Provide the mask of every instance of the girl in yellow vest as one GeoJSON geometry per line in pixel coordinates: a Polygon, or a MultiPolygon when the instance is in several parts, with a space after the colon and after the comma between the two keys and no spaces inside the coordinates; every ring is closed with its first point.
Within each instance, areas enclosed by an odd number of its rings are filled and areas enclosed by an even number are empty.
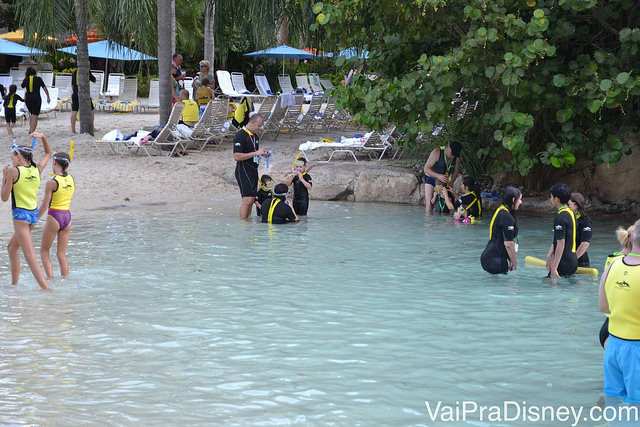
{"type": "Polygon", "coordinates": [[[73,176],[67,173],[70,161],[69,153],[57,152],[53,154],[53,162],[52,166],[54,174],[53,178],[47,182],[45,189],[45,195],[39,210],[39,217],[43,216],[44,212],[48,209],[48,215],[43,235],[40,253],[43,266],[48,279],[53,278],[53,266],[49,254],[50,249],[56,237],[58,238],[57,255],[60,267],[61,277],[69,276],[69,267],[66,256],[66,252],[69,240],[71,225],[70,203],[75,190],[75,182],[73,176]]]}
{"type": "Polygon", "coordinates": [[[17,89],[17,85],[10,85],[9,92],[6,96],[4,93],[4,88],[0,84],[0,90],[2,90],[2,94],[4,102],[3,104],[5,112],[5,117],[7,125],[7,131],[10,136],[14,136],[13,130],[12,130],[15,125],[16,121],[16,105],[18,101],[25,101],[16,93],[17,89]]]}
{"type": "Polygon", "coordinates": [[[40,176],[51,155],[51,148],[44,134],[33,132],[29,136],[42,139],[44,154],[37,166],[33,160],[32,147],[11,145],[11,156],[12,164],[6,166],[3,170],[3,180],[0,192],[2,201],[7,201],[11,195],[14,233],[8,245],[8,251],[11,269],[12,282],[15,286],[18,282],[20,268],[19,249],[21,248],[31,270],[40,287],[44,289],[48,288],[42,269],[38,263],[32,240],[31,230],[38,221],[37,194],[40,183],[40,176]]]}

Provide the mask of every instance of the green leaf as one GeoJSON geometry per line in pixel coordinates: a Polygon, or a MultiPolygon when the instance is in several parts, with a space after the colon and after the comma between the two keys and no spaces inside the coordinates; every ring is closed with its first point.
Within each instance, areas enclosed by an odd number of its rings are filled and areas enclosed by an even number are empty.
{"type": "Polygon", "coordinates": [[[476,32],[477,37],[482,38],[486,37],[487,33],[487,29],[485,27],[481,27],[477,29],[476,32]]]}
{"type": "Polygon", "coordinates": [[[626,72],[621,72],[623,73],[619,73],[616,78],[616,81],[621,85],[625,84],[629,78],[630,74],[626,72]]]}
{"type": "Polygon", "coordinates": [[[490,79],[494,76],[496,70],[494,66],[490,66],[485,69],[485,76],[490,79]]]}
{"type": "Polygon", "coordinates": [[[522,125],[523,125],[526,123],[528,114],[524,113],[515,113],[514,116],[514,120],[517,124],[522,125]]]}
{"type": "Polygon", "coordinates": [[[556,118],[558,122],[563,123],[567,121],[572,117],[574,113],[573,109],[569,108],[567,109],[561,109],[556,112],[556,118]]]}
{"type": "Polygon", "coordinates": [[[324,25],[328,22],[327,15],[326,15],[323,13],[319,13],[316,19],[319,24],[324,25]]]}
{"type": "Polygon", "coordinates": [[[619,31],[619,38],[620,42],[624,43],[624,42],[628,41],[632,34],[632,30],[630,28],[626,27],[619,31]]]}
{"type": "Polygon", "coordinates": [[[552,80],[553,85],[557,87],[562,87],[565,85],[566,81],[565,75],[563,74],[555,74],[552,80]]]}
{"type": "Polygon", "coordinates": [[[541,9],[536,9],[533,14],[535,18],[543,18],[545,15],[543,10],[541,9]]]}
{"type": "Polygon", "coordinates": [[[572,153],[566,153],[564,157],[565,162],[567,165],[571,165],[575,163],[576,159],[574,154],[572,153]]]}
{"type": "Polygon", "coordinates": [[[507,63],[508,62],[512,60],[514,56],[512,52],[506,52],[504,55],[504,59],[507,63]]]}
{"type": "Polygon", "coordinates": [[[321,2],[317,2],[313,7],[313,12],[316,14],[320,13],[323,9],[323,3],[321,2]]]}
{"type": "Polygon", "coordinates": [[[557,157],[553,156],[551,158],[551,163],[554,167],[559,168],[563,167],[561,162],[557,157]]]}
{"type": "Polygon", "coordinates": [[[503,134],[502,130],[498,129],[494,131],[494,139],[497,141],[501,141],[503,138],[503,134]]]}
{"type": "Polygon", "coordinates": [[[612,85],[612,81],[608,79],[603,79],[600,83],[600,90],[604,92],[608,91],[611,87],[612,85]]]}
{"type": "Polygon", "coordinates": [[[595,113],[602,107],[603,103],[601,100],[596,99],[589,102],[587,105],[588,110],[592,113],[595,113]]]}

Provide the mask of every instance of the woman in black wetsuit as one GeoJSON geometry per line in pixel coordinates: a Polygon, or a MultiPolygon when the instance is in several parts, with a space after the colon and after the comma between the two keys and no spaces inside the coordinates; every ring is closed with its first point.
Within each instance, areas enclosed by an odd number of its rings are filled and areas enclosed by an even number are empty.
{"type": "Polygon", "coordinates": [[[453,216],[457,220],[463,220],[464,218],[479,219],[482,215],[482,202],[480,197],[481,189],[476,180],[471,176],[466,176],[462,179],[461,188],[464,194],[457,199],[453,200],[449,197],[448,192],[442,192],[443,196],[450,211],[456,211],[453,216]]]}
{"type": "Polygon", "coordinates": [[[585,205],[585,199],[581,193],[571,193],[571,197],[568,203],[569,208],[574,212],[576,220],[576,255],[578,259],[578,267],[590,267],[590,260],[587,252],[592,236],[592,223],[584,211],[585,205]]]}
{"type": "Polygon", "coordinates": [[[40,94],[40,89],[43,89],[47,97],[47,103],[51,102],[48,90],[42,79],[36,75],[36,70],[32,67],[27,67],[25,74],[25,78],[20,86],[26,89],[25,94],[25,102],[30,115],[30,128],[29,133],[34,132],[37,126],[38,121],[38,117],[40,113],[42,101],[40,94]]]}
{"type": "Polygon", "coordinates": [[[516,270],[517,264],[516,251],[517,253],[517,245],[516,241],[518,232],[516,212],[522,203],[522,194],[517,188],[511,187],[507,187],[503,197],[503,203],[495,212],[490,224],[490,239],[485,248],[481,256],[481,264],[483,269],[492,274],[505,274],[510,270],[516,270]]]}

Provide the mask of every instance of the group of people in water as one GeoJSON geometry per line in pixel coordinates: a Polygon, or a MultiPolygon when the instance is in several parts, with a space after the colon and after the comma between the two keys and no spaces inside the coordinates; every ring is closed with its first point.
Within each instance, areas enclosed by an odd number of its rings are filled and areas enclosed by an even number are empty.
{"type": "Polygon", "coordinates": [[[14,233],[7,246],[11,269],[11,278],[13,286],[18,283],[20,268],[19,250],[21,249],[34,277],[41,288],[48,289],[47,279],[53,278],[53,265],[49,255],[52,244],[57,237],[57,256],[62,277],[69,275],[69,267],[66,256],[71,226],[70,204],[75,190],[75,179],[67,172],[72,157],[67,153],[61,152],[52,153],[51,146],[43,133],[32,132],[33,144],[30,146],[11,144],[11,163],[4,167],[2,185],[0,191],[2,201],[6,201],[11,197],[14,233]],[[46,210],[48,215],[43,233],[40,254],[44,269],[44,273],[38,262],[32,239],[32,231],[39,219],[44,215],[46,210]],[[37,194],[41,181],[41,175],[52,156],[53,178],[46,183],[44,198],[38,210],[37,194]],[[41,140],[45,153],[38,163],[34,162],[33,151],[37,139],[41,140]]]}
{"type": "Polygon", "coordinates": [[[298,157],[293,161],[291,173],[286,176],[283,182],[276,184],[270,175],[258,176],[258,168],[261,158],[268,158],[273,154],[268,150],[259,147],[259,138],[258,134],[262,127],[264,120],[258,113],[249,118],[247,124],[237,131],[234,137],[233,157],[236,162],[235,176],[239,187],[242,199],[240,210],[240,218],[244,219],[249,217],[254,206],[263,223],[278,224],[298,221],[300,216],[307,216],[309,201],[309,192],[312,188],[313,182],[310,174],[306,170],[306,158],[298,157]],[[288,187],[293,187],[293,198],[292,203],[286,197],[292,194],[288,187]]]}

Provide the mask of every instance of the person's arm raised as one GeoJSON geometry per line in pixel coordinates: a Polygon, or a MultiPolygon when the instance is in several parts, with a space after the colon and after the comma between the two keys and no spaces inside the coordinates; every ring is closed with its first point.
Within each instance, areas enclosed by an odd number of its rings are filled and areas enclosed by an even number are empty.
{"type": "Polygon", "coordinates": [[[38,163],[37,166],[40,172],[45,168],[51,156],[51,147],[45,135],[41,133],[37,132],[32,132],[29,136],[39,138],[42,140],[44,150],[44,154],[42,158],[38,163]]]}

